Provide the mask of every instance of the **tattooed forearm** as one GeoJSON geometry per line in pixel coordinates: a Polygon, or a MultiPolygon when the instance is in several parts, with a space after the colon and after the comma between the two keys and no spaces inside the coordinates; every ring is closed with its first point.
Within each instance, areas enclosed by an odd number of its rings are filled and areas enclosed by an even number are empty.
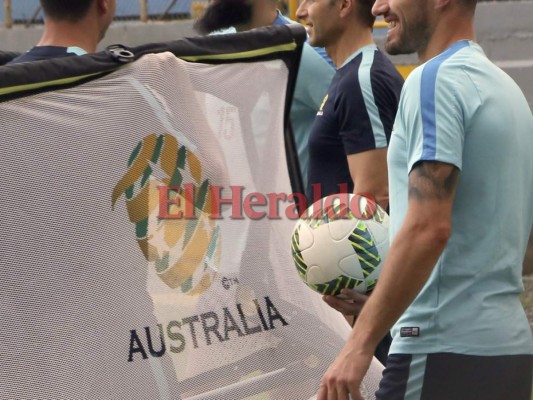
{"type": "Polygon", "coordinates": [[[450,198],[454,194],[459,177],[460,172],[458,168],[452,165],[438,162],[423,161],[415,165],[409,176],[409,197],[419,199],[417,200],[429,199],[444,200],[450,198]]]}

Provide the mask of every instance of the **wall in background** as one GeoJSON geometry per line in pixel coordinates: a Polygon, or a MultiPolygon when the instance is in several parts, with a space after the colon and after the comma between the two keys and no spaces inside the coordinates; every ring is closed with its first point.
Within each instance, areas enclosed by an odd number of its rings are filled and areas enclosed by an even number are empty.
{"type": "MultiPolygon", "coordinates": [[[[478,4],[476,19],[476,29],[477,39],[489,57],[514,78],[524,91],[533,110],[533,0],[524,1],[505,1],[483,2],[478,4]]],[[[151,20],[145,23],[137,21],[115,21],[110,28],[106,37],[100,45],[100,50],[109,44],[118,43],[133,46],[149,42],[161,42],[196,35],[192,27],[193,21],[189,19],[183,20],[161,21],[151,20]]],[[[26,50],[39,40],[42,30],[42,25],[16,25],[11,29],[0,28],[1,46],[0,50],[21,52],[26,50]]],[[[417,63],[416,55],[391,57],[397,65],[412,65],[417,63]]],[[[378,45],[382,45],[387,29],[375,29],[375,37],[378,45]]],[[[158,5],[169,4],[168,0],[150,0],[150,4],[155,1],[158,5]]],[[[138,4],[138,1],[128,0],[128,2],[138,4]]],[[[20,0],[11,2],[16,5],[20,0]]]]}

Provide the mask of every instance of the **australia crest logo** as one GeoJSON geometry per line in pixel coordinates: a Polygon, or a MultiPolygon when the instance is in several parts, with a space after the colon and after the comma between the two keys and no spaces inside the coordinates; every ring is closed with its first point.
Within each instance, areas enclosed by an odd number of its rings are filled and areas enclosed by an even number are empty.
{"type": "Polygon", "coordinates": [[[199,295],[209,288],[217,275],[221,254],[221,236],[219,227],[214,219],[210,218],[211,210],[211,196],[209,188],[209,179],[205,178],[200,159],[185,146],[180,144],[174,135],[166,133],[148,135],[133,149],[127,164],[127,170],[115,187],[112,194],[112,202],[113,208],[119,199],[124,198],[129,219],[134,224],[136,240],[144,256],[159,278],[169,287],[191,296],[199,295]]]}

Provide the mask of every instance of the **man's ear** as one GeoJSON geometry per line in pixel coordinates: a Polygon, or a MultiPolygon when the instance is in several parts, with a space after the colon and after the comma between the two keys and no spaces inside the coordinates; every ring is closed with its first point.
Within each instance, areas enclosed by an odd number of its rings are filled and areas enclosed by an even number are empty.
{"type": "Polygon", "coordinates": [[[100,15],[101,14],[105,14],[109,12],[110,6],[110,0],[96,0],[97,4],[97,9],[100,15]]]}
{"type": "Polygon", "coordinates": [[[337,0],[339,4],[338,4],[340,11],[340,15],[341,17],[345,17],[352,13],[355,7],[357,6],[356,3],[357,0],[337,0]]]}
{"type": "Polygon", "coordinates": [[[448,7],[452,1],[461,1],[459,0],[430,0],[433,2],[435,11],[436,10],[442,10],[448,7]]]}

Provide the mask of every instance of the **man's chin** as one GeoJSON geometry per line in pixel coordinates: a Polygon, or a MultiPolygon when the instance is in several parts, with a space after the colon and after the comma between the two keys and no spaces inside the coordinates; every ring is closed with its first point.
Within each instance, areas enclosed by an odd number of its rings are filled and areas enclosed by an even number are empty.
{"type": "Polygon", "coordinates": [[[394,45],[390,45],[386,43],[384,47],[386,52],[390,55],[397,55],[402,54],[399,49],[395,46],[394,45]]]}
{"type": "Polygon", "coordinates": [[[310,35],[309,34],[308,40],[309,44],[314,47],[325,47],[325,46],[322,41],[317,38],[316,36],[310,35]]]}
{"type": "Polygon", "coordinates": [[[400,43],[395,42],[387,41],[384,46],[384,47],[386,51],[389,55],[397,55],[410,54],[415,52],[417,50],[413,50],[408,48],[400,43]]]}

